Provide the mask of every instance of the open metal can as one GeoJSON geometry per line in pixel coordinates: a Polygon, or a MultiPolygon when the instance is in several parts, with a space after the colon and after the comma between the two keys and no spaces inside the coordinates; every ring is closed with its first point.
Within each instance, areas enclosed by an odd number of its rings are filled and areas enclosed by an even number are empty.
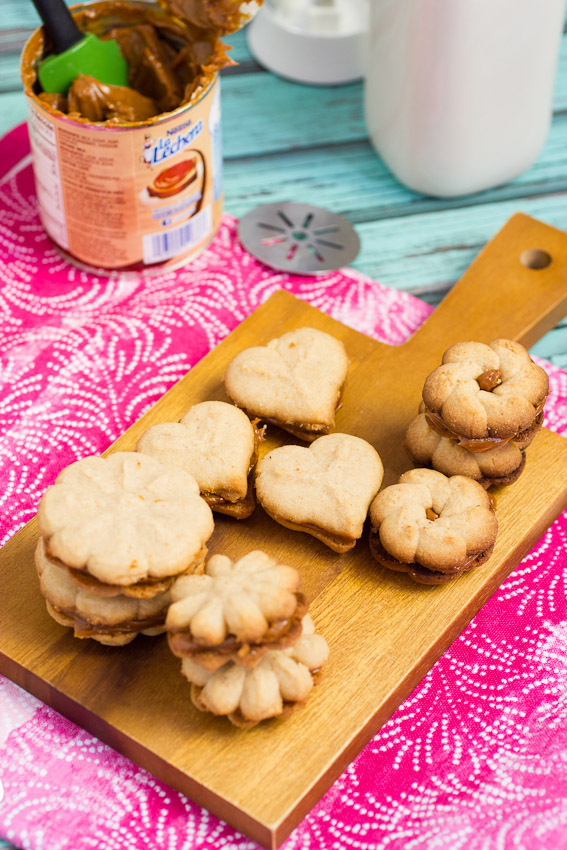
{"type": "MultiPolygon", "coordinates": [[[[139,123],[92,123],[83,118],[65,115],[39,98],[36,67],[44,52],[44,35],[42,27],[29,38],[22,55],[22,78],[28,101],[30,139],[40,216],[48,235],[70,259],[98,269],[120,269],[155,274],[184,264],[199,254],[211,241],[219,226],[223,208],[220,88],[218,73],[212,73],[190,103],[139,123]]],[[[155,4],[112,1],[73,7],[75,16],[85,8],[98,27],[97,34],[120,20],[122,6],[129,22],[145,22],[151,9],[152,21],[162,20],[171,32],[172,18],[155,4]]],[[[176,19],[172,24],[182,40],[184,24],[176,19]]]]}

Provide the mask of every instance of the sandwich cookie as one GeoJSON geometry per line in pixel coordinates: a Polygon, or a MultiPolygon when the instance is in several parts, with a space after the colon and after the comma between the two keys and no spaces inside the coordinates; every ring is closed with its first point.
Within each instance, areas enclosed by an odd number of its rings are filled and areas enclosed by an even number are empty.
{"type": "Polygon", "coordinates": [[[310,534],[320,540],[336,552],[343,553],[353,548],[361,536],[370,503],[380,488],[383,476],[383,466],[377,451],[366,440],[347,434],[334,433],[317,439],[309,448],[288,445],[273,450],[264,456],[258,464],[255,484],[258,501],[272,518],[285,527],[310,534]]]}
{"type": "Polygon", "coordinates": [[[182,660],[182,672],[191,684],[191,700],[200,711],[226,716],[233,725],[243,728],[250,728],[269,718],[288,715],[296,708],[303,705],[312,689],[316,677],[329,655],[328,645],[324,638],[316,633],[311,617],[307,614],[302,621],[302,634],[296,644],[286,649],[268,651],[253,669],[248,669],[230,661],[215,672],[207,671],[187,657],[182,660]]]}
{"type": "Polygon", "coordinates": [[[230,398],[252,418],[257,417],[263,421],[280,427],[302,440],[309,442],[326,433],[333,427],[342,387],[348,371],[348,359],[342,342],[327,333],[311,328],[304,327],[287,333],[263,346],[253,347],[240,352],[228,365],[224,378],[225,387],[230,398]]]}
{"type": "MultiPolygon", "coordinates": [[[[211,510],[200,497],[198,484],[188,473],[136,452],[118,452],[106,457],[88,457],[65,468],[41,499],[37,517],[41,538],[37,546],[36,565],[39,573],[47,573],[42,587],[54,588],[52,567],[62,572],[75,588],[98,600],[92,616],[84,616],[85,611],[76,605],[62,609],[49,589],[47,598],[52,614],[57,606],[61,618],[77,622],[76,634],[81,637],[90,625],[97,627],[105,623],[104,616],[115,610],[127,599],[139,603],[162,597],[163,606],[160,623],[163,628],[167,592],[177,577],[203,569],[207,541],[214,528],[211,510]]],[[[125,612],[125,621],[112,623],[114,631],[141,631],[139,619],[145,620],[146,607],[137,606],[134,617],[130,606],[125,612]]]]}
{"type": "MultiPolygon", "coordinates": [[[[492,486],[506,486],[516,482],[525,466],[524,441],[507,441],[496,447],[480,452],[469,451],[453,439],[443,436],[430,425],[425,414],[421,412],[410,424],[406,432],[404,444],[410,456],[416,465],[430,467],[448,476],[463,475],[476,480],[486,489],[492,486]]],[[[528,444],[536,433],[531,428],[533,432],[528,439],[528,444]]]]}
{"type": "Polygon", "coordinates": [[[374,500],[370,508],[371,532],[370,544],[372,554],[381,565],[393,570],[405,572],[417,582],[427,584],[442,584],[485,562],[492,552],[498,531],[498,524],[490,497],[479,483],[463,476],[446,477],[442,473],[429,469],[413,469],[403,474],[396,485],[385,488],[374,500]]]}
{"type": "Polygon", "coordinates": [[[519,343],[506,339],[496,339],[488,345],[476,342],[460,342],[450,347],[443,355],[443,364],[432,372],[426,379],[423,390],[423,400],[428,423],[443,436],[453,439],[469,451],[480,452],[495,448],[509,441],[518,441],[527,445],[542,424],[544,403],[549,390],[548,379],[544,370],[532,361],[526,349],[519,343]]]}
{"type": "Polygon", "coordinates": [[[269,650],[286,648],[296,643],[301,635],[301,621],[307,609],[306,599],[298,592],[300,577],[294,568],[281,564],[262,551],[254,551],[234,562],[224,555],[213,555],[206,565],[204,575],[187,576],[176,582],[171,591],[173,601],[167,615],[166,624],[170,648],[176,656],[190,659],[195,664],[208,671],[215,671],[230,661],[242,667],[253,668],[269,650]]]}
{"type": "Polygon", "coordinates": [[[214,511],[242,519],[249,517],[255,509],[252,481],[258,453],[258,446],[263,436],[263,429],[258,429],[242,411],[230,404],[219,401],[196,403],[178,423],[164,423],[153,426],[142,435],[136,447],[137,451],[184,470],[194,477],[199,486],[202,497],[214,511]]]}

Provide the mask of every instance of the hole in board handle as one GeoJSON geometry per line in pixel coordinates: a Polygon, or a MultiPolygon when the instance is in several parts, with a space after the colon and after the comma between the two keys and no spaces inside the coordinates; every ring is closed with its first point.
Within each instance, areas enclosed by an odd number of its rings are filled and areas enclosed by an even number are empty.
{"type": "Polygon", "coordinates": [[[520,256],[520,262],[528,268],[535,270],[540,270],[549,266],[552,261],[551,255],[542,249],[527,249],[520,256]]]}

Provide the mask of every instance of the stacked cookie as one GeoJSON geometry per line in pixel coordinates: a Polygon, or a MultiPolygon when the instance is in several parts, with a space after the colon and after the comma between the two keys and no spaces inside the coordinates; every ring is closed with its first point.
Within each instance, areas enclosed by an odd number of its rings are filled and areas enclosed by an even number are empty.
{"type": "Polygon", "coordinates": [[[227,716],[234,725],[248,727],[266,719],[287,713],[292,707],[304,702],[313,685],[313,675],[327,659],[329,649],[324,639],[316,634],[307,613],[307,603],[298,590],[300,579],[296,570],[280,563],[262,551],[254,551],[234,562],[224,555],[214,555],[207,564],[204,575],[187,576],[178,580],[171,591],[173,601],[168,611],[166,622],[169,644],[173,653],[182,659],[182,672],[192,685],[191,694],[193,703],[200,710],[227,716]]]}
{"type": "Polygon", "coordinates": [[[224,378],[225,388],[230,398],[252,418],[258,417],[264,422],[278,426],[300,439],[309,442],[327,433],[334,424],[335,412],[340,403],[341,391],[346,378],[349,364],[344,346],[341,341],[326,333],[312,328],[304,327],[286,333],[262,346],[251,347],[240,352],[228,365],[224,378]]]}
{"type": "Polygon", "coordinates": [[[285,527],[310,534],[338,553],[344,553],[353,548],[362,534],[370,503],[380,488],[383,475],[383,466],[377,451],[365,440],[348,434],[334,433],[317,439],[307,448],[289,445],[274,449],[263,457],[258,465],[256,480],[257,499],[268,515],[285,527]]]}
{"type": "Polygon", "coordinates": [[[177,577],[202,570],[207,549],[205,544],[214,530],[211,510],[199,495],[199,487],[193,478],[182,470],[134,452],[119,452],[106,457],[88,457],[65,468],[42,498],[38,510],[38,523],[41,536],[36,549],[35,562],[48,612],[59,623],[73,628],[76,637],[89,637],[106,645],[125,645],[141,633],[152,635],[163,633],[166,612],[170,602],[170,588],[177,577]]]}
{"type": "Polygon", "coordinates": [[[250,516],[255,508],[253,489],[253,477],[258,455],[258,447],[263,435],[263,429],[257,429],[257,420],[251,423],[247,416],[235,406],[219,401],[209,401],[194,405],[183,417],[180,422],[164,423],[153,426],[144,433],[137,444],[136,451],[149,455],[163,462],[174,464],[192,475],[198,483],[201,495],[213,511],[244,519],[250,516]]]}
{"type": "Polygon", "coordinates": [[[462,342],[450,347],[443,356],[442,364],[426,378],[423,390],[423,408],[406,432],[405,445],[415,463],[431,467],[447,475],[465,475],[477,481],[484,487],[510,484],[517,480],[525,465],[525,451],[543,423],[543,409],[548,390],[548,379],[545,371],[531,360],[527,351],[520,343],[506,339],[496,339],[488,345],[476,342],[462,342]]]}
{"type": "Polygon", "coordinates": [[[299,439],[311,443],[309,448],[289,445],[274,449],[263,457],[258,464],[255,482],[257,499],[268,515],[286,528],[311,534],[336,552],[343,553],[353,548],[361,535],[370,503],[378,491],[383,477],[382,463],[375,449],[367,442],[350,434],[330,433],[348,370],[348,360],[343,344],[330,335],[312,328],[301,328],[282,335],[267,344],[242,351],[229,364],[224,379],[227,393],[247,414],[284,429],[299,439]]]}
{"type": "Polygon", "coordinates": [[[370,509],[371,531],[370,544],[372,554],[381,565],[389,569],[406,573],[417,582],[428,585],[445,583],[486,562],[492,552],[498,531],[498,525],[491,498],[480,484],[464,476],[447,476],[432,469],[413,469],[403,474],[397,484],[385,488],[374,500],[370,509]]]}

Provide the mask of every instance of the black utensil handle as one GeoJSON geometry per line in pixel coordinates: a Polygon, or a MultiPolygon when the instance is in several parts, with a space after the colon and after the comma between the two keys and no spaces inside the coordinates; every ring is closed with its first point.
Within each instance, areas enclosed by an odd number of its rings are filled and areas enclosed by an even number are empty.
{"type": "Polygon", "coordinates": [[[77,26],[63,0],[32,0],[53,43],[55,53],[59,54],[70,48],[83,39],[84,35],[77,26]]]}

